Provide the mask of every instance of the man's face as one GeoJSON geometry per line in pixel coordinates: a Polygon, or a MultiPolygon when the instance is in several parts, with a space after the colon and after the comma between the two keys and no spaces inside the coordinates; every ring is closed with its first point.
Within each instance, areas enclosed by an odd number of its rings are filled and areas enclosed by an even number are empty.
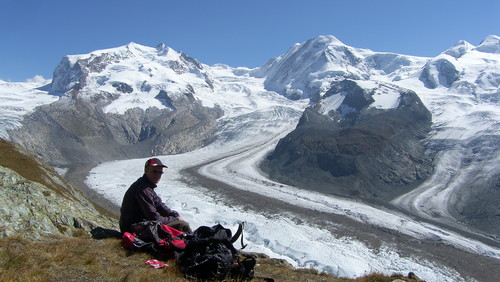
{"type": "Polygon", "coordinates": [[[163,173],[163,167],[157,167],[149,166],[145,168],[145,173],[148,179],[153,183],[157,184],[160,180],[163,173]]]}

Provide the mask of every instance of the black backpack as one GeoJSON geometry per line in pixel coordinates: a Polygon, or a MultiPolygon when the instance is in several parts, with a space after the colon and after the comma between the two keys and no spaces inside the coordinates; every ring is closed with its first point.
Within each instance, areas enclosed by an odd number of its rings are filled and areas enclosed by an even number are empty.
{"type": "Polygon", "coordinates": [[[240,224],[237,233],[233,237],[231,230],[223,227],[219,224],[211,227],[202,226],[197,229],[190,235],[186,239],[186,246],[183,252],[179,258],[178,262],[186,278],[202,280],[222,280],[229,276],[243,280],[252,279],[254,274],[253,270],[256,262],[255,258],[248,256],[243,260],[240,260],[240,254],[233,244],[242,233],[243,226],[240,224]]]}

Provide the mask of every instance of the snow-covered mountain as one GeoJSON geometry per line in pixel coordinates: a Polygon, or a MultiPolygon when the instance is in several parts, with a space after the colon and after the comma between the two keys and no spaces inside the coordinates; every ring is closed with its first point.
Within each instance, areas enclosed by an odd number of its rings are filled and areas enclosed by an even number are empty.
{"type": "MultiPolygon", "coordinates": [[[[125,46],[79,55],[66,55],[54,72],[53,82],[0,83],[2,136],[36,152],[75,181],[83,181],[117,205],[128,183],[138,172],[129,167],[136,161],[115,162],[95,167],[88,177],[82,167],[89,169],[101,162],[161,155],[172,165],[172,179],[183,198],[164,195],[195,224],[208,224],[202,220],[224,221],[230,225],[240,218],[252,221],[257,219],[223,205],[216,208],[218,216],[199,216],[197,211],[204,204],[217,206],[221,198],[228,198],[229,206],[238,205],[246,206],[252,197],[257,199],[250,213],[265,217],[277,214],[294,225],[303,226],[306,219],[330,235],[342,231],[348,237],[358,237],[365,241],[377,240],[383,247],[368,256],[359,253],[363,248],[350,249],[330,236],[305,254],[290,242],[288,248],[280,242],[280,235],[263,224],[254,222],[251,239],[259,250],[291,260],[298,266],[308,266],[352,277],[371,271],[400,271],[409,266],[432,274],[425,279],[432,281],[451,275],[451,280],[472,277],[479,280],[492,271],[480,265],[484,262],[499,265],[499,187],[500,53],[500,37],[491,35],[476,47],[462,40],[435,58],[426,58],[379,52],[347,46],[332,36],[321,36],[292,47],[284,54],[268,61],[264,66],[252,69],[222,65],[209,66],[162,44],[154,48],[131,43],[125,46]],[[412,103],[421,103],[432,114],[432,124],[426,138],[417,142],[434,158],[432,170],[410,191],[401,194],[379,209],[325,195],[320,196],[274,181],[256,168],[287,134],[294,131],[305,113],[314,113],[330,122],[358,111],[388,113],[402,105],[402,99],[410,92],[419,96],[412,103]],[[431,246],[429,242],[442,243],[427,260],[438,260],[440,271],[417,259],[399,264],[403,259],[387,251],[395,248],[418,254],[418,246],[431,246]],[[366,236],[351,231],[355,228],[328,219],[339,214],[369,226],[366,236]],[[339,86],[353,82],[367,98],[359,105],[339,86]],[[402,216],[391,206],[429,222],[444,224],[461,235],[402,216]],[[345,262],[338,262],[320,254],[318,247],[342,253],[342,246],[350,251],[341,256],[345,262]],[[463,251],[464,263],[446,261],[438,257],[457,250],[463,251]],[[99,171],[109,169],[109,165],[123,168],[113,177],[99,171]],[[409,241],[399,244],[392,234],[409,235],[409,241]],[[456,270],[468,263],[478,264],[471,270],[456,270]],[[482,240],[494,248],[475,241],[469,241],[468,236],[482,240]],[[222,217],[220,208],[234,213],[222,217]],[[240,189],[238,193],[227,193],[228,188],[240,189]],[[482,256],[475,263],[471,258],[477,254],[482,256]],[[315,218],[327,219],[319,224],[315,218]],[[456,269],[448,273],[446,266],[456,269]],[[272,207],[261,205],[269,201],[272,207]],[[395,264],[397,269],[386,267],[395,264]],[[198,195],[207,193],[213,197],[198,195]]],[[[411,153],[406,159],[415,161],[411,153]]]]}
{"type": "MultiPolygon", "coordinates": [[[[265,66],[253,71],[254,75],[265,78],[265,86],[292,99],[309,97],[320,104],[319,111],[327,116],[333,111],[341,112],[346,109],[338,98],[333,97],[322,99],[332,86],[345,79],[360,81],[384,82],[415,91],[425,105],[432,113],[432,130],[426,144],[427,149],[436,153],[435,179],[431,178],[421,186],[419,192],[408,193],[393,201],[400,207],[410,210],[430,219],[440,218],[455,226],[457,220],[476,229],[478,228],[499,237],[498,205],[494,203],[500,196],[498,192],[500,159],[499,153],[499,100],[500,96],[499,59],[500,37],[492,35],[476,46],[462,40],[434,58],[423,58],[358,49],[343,44],[333,36],[322,36],[294,46],[284,55],[271,60],[265,66]],[[425,194],[421,189],[428,189],[425,194]]],[[[391,101],[391,91],[385,91],[384,100],[391,101]]]]}
{"type": "Polygon", "coordinates": [[[492,100],[492,102],[498,102],[498,96],[500,81],[500,70],[498,64],[498,55],[500,51],[500,38],[497,36],[488,36],[480,45],[475,47],[464,41],[460,41],[427,63],[422,70],[419,77],[426,87],[434,90],[440,86],[447,88],[449,92],[453,92],[474,95],[480,100],[492,100]]]}
{"type": "MultiPolygon", "coordinates": [[[[449,154],[455,158],[455,165],[448,164],[446,170],[450,174],[448,184],[442,185],[440,197],[430,198],[432,194],[410,204],[408,199],[416,196],[410,193],[405,201],[408,209],[417,210],[427,217],[460,218],[461,222],[476,223],[473,227],[489,230],[496,229],[492,232],[498,235],[498,230],[493,226],[498,226],[498,208],[490,199],[498,199],[498,178],[497,169],[499,164],[498,149],[498,136],[499,62],[498,49],[500,45],[498,36],[489,36],[477,47],[464,41],[460,41],[435,58],[420,58],[387,53],[379,53],[347,46],[332,36],[321,36],[300,44],[296,44],[284,55],[271,60],[262,67],[252,71],[253,76],[265,78],[265,87],[293,99],[309,98],[316,102],[326,93],[335,82],[347,78],[351,79],[389,82],[404,88],[415,90],[433,115],[433,129],[428,144],[429,148],[443,154],[449,154]],[[486,198],[477,198],[480,193],[486,193],[486,198]],[[443,143],[449,148],[443,151],[443,143]],[[490,169],[479,169],[481,165],[490,169]],[[481,177],[475,176],[479,170],[481,177]],[[485,222],[479,223],[481,216],[485,222]]],[[[430,186],[436,187],[436,182],[430,186]]]]}
{"type": "Polygon", "coordinates": [[[499,85],[498,78],[498,59],[499,37],[493,35],[487,37],[480,45],[476,47],[462,40],[435,58],[426,58],[379,52],[347,46],[332,36],[322,36],[309,40],[302,44],[296,44],[285,54],[270,60],[263,66],[252,71],[253,76],[266,78],[265,83],[266,89],[275,91],[291,98],[310,98],[317,99],[329,89],[331,83],[341,78],[365,80],[401,81],[419,77],[426,88],[435,88],[441,85],[449,90],[480,95],[497,94],[499,85]]]}
{"type": "Polygon", "coordinates": [[[101,97],[110,99],[111,103],[104,108],[105,113],[110,112],[122,114],[130,106],[146,109],[150,107],[156,107],[160,109],[172,108],[171,100],[180,98],[181,94],[191,94],[195,88],[198,96],[203,96],[206,92],[213,93],[213,80],[208,69],[195,59],[161,44],[154,48],[139,45],[134,43],[112,49],[96,51],[89,54],[65,56],[55,70],[53,80],[51,84],[51,90],[56,93],[72,93],[77,92],[80,98],[97,99],[101,97]]]}
{"type": "Polygon", "coordinates": [[[266,89],[272,90],[282,94],[292,99],[309,98],[316,100],[330,88],[331,83],[336,81],[340,78],[346,78],[358,80],[378,80],[382,77],[386,80],[400,80],[414,73],[431,59],[387,53],[374,52],[370,50],[355,48],[345,45],[333,36],[320,36],[300,44],[296,44],[285,54],[269,61],[263,66],[253,71],[252,74],[257,77],[266,77],[265,83],[266,89]]]}

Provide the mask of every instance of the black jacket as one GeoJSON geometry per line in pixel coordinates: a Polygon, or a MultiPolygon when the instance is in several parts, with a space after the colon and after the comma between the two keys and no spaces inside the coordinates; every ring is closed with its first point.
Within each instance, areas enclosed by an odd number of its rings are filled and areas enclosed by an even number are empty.
{"type": "Polygon", "coordinates": [[[120,227],[121,232],[133,232],[132,228],[132,224],[148,220],[159,221],[165,224],[177,220],[179,213],[169,208],[163,203],[161,199],[154,190],[158,186],[149,181],[146,175],[144,175],[132,184],[125,194],[123,200],[121,208],[120,227]]]}

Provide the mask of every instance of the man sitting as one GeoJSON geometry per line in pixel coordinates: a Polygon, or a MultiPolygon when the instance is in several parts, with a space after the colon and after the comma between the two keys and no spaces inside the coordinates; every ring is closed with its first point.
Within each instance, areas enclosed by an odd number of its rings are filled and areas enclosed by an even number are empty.
{"type": "Polygon", "coordinates": [[[152,158],[147,160],[145,164],[144,175],[132,184],[125,194],[123,200],[121,208],[121,213],[119,225],[122,233],[127,232],[134,233],[132,226],[133,224],[145,221],[157,221],[184,232],[188,233],[192,232],[188,223],[182,219],[177,211],[173,210],[166,206],[154,190],[160,180],[163,173],[163,168],[168,168],[157,158],[152,158]]]}

